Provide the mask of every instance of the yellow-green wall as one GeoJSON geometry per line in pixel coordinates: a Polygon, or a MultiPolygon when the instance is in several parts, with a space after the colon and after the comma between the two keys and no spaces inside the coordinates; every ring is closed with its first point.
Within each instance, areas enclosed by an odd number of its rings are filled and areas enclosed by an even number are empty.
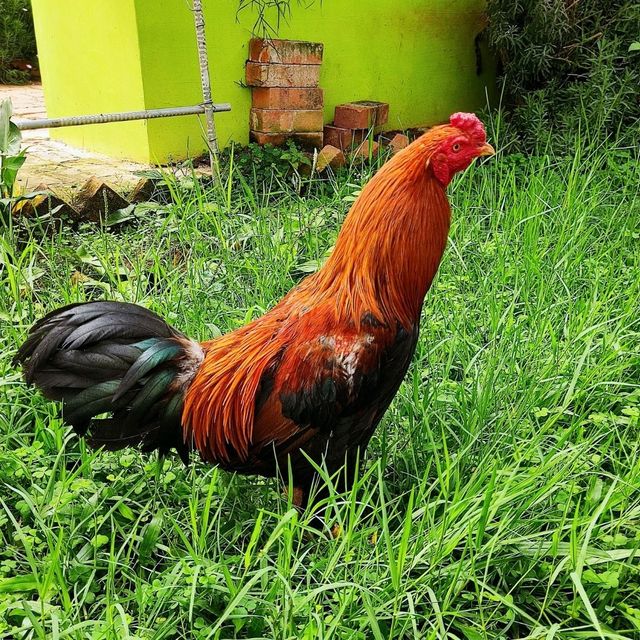
{"type": "MultiPolygon", "coordinates": [[[[135,5],[133,0],[32,0],[41,69],[47,109],[49,117],[69,116],[105,112],[141,109],[145,106],[135,5]]],[[[78,147],[104,151],[112,156],[144,160],[149,157],[149,141],[146,122],[133,122],[104,124],[51,130],[51,135],[78,147]]]]}
{"type": "MultiPolygon", "coordinates": [[[[331,122],[334,105],[351,100],[373,99],[390,103],[388,129],[437,123],[454,111],[475,109],[485,104],[485,85],[493,83],[490,64],[485,60],[483,76],[476,73],[475,35],[482,29],[485,0],[318,0],[309,9],[292,2],[292,18],[280,28],[279,37],[318,41],[325,43],[320,85],[325,91],[325,122],[331,122]]],[[[197,104],[201,97],[193,21],[188,0],[32,0],[47,107],[50,116],[197,104]]],[[[242,86],[248,45],[255,16],[246,10],[237,15],[238,0],[204,0],[211,75],[215,101],[231,103],[233,112],[216,115],[217,134],[222,147],[232,141],[247,143],[250,90],[242,86]]],[[[201,118],[190,116],[177,118],[61,129],[55,135],[73,144],[140,161],[161,162],[200,154],[205,148],[201,118]]]]}

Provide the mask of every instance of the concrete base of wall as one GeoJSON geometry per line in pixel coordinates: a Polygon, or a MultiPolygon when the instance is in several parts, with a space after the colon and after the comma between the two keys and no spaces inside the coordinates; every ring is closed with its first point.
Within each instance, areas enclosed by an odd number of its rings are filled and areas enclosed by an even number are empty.
{"type": "MultiPolygon", "coordinates": [[[[137,163],[115,158],[102,154],[77,148],[58,140],[51,140],[47,128],[22,132],[23,147],[27,147],[27,158],[18,175],[18,186],[22,192],[28,192],[43,184],[59,195],[68,197],[91,177],[95,176],[110,184],[117,190],[123,193],[129,192],[140,178],[134,172],[149,168],[148,164],[137,163]]],[[[39,83],[30,85],[0,86],[0,98],[8,98],[12,101],[14,117],[21,119],[38,119],[47,117],[42,87],[39,83]]]]}

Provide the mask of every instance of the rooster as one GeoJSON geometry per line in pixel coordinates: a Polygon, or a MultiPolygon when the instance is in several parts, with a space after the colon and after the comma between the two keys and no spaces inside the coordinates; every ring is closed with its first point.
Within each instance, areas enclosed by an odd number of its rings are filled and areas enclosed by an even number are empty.
{"type": "Polygon", "coordinates": [[[434,127],[388,161],[363,189],[346,218],[332,254],[322,268],[299,283],[269,312],[244,327],[205,343],[194,342],[148,309],[133,304],[107,301],[73,304],[54,311],[36,323],[14,359],[24,367],[26,382],[38,386],[47,398],[62,402],[63,420],[92,445],[116,450],[130,445],[164,454],[174,447],[185,462],[194,448],[203,460],[230,471],[291,479],[295,504],[304,508],[317,475],[314,465],[325,465],[328,473],[340,472],[342,489],[350,488],[359,452],[363,451],[404,378],[416,347],[422,305],[445,250],[451,217],[445,189],[456,172],[466,169],[476,157],[493,154],[481,122],[473,113],[455,113],[447,124],[434,127]]]}

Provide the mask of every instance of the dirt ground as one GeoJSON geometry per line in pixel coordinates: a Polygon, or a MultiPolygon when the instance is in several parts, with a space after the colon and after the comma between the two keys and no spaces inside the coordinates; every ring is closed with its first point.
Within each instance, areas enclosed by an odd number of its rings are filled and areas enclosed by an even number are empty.
{"type": "MultiPolygon", "coordinates": [[[[91,176],[95,176],[105,181],[117,190],[126,193],[140,178],[133,172],[149,168],[149,166],[113,158],[97,153],[72,147],[60,141],[49,139],[49,129],[23,131],[23,145],[27,150],[27,159],[19,174],[18,183],[24,191],[32,190],[43,183],[54,191],[63,193],[76,190],[91,176]]],[[[10,98],[13,105],[14,119],[37,119],[47,117],[43,92],[41,83],[28,85],[0,85],[0,99],[10,98]]]]}

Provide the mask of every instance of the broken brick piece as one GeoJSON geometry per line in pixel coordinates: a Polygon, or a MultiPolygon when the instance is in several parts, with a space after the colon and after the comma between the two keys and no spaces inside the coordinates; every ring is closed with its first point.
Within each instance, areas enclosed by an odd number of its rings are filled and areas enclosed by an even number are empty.
{"type": "Polygon", "coordinates": [[[267,109],[257,109],[253,108],[250,114],[250,126],[251,130],[264,132],[311,132],[322,130],[323,122],[323,114],[322,110],[289,110],[267,109]]]}
{"type": "Polygon", "coordinates": [[[78,212],[69,204],[45,188],[38,187],[36,191],[47,191],[33,197],[18,201],[12,209],[13,214],[23,216],[27,218],[40,218],[50,214],[54,218],[59,219],[78,220],[78,212]]]}
{"type": "Polygon", "coordinates": [[[258,109],[281,109],[304,110],[322,109],[323,105],[323,93],[322,89],[314,87],[302,88],[294,87],[290,88],[274,87],[256,87],[252,89],[252,107],[258,109]]]}
{"type": "Polygon", "coordinates": [[[390,140],[387,146],[392,152],[394,154],[403,149],[407,147],[410,143],[409,139],[406,135],[398,133],[390,140]]]}
{"type": "Polygon", "coordinates": [[[317,87],[319,83],[320,71],[320,65],[315,65],[301,64],[297,65],[287,64],[264,64],[250,61],[246,63],[246,85],[254,87],[296,87],[300,88],[309,87],[317,87]]]}
{"type": "Polygon", "coordinates": [[[322,64],[323,50],[323,43],[294,40],[266,39],[254,38],[250,40],[249,49],[249,60],[254,62],[284,64],[292,64],[299,65],[303,64],[318,65],[322,64]]]}
{"type": "Polygon", "coordinates": [[[85,184],[78,193],[74,203],[79,214],[80,219],[98,223],[104,222],[109,214],[120,209],[127,207],[129,203],[113,189],[97,177],[92,176],[85,184]]]}
{"type": "Polygon", "coordinates": [[[282,146],[287,140],[291,139],[303,148],[310,149],[314,149],[321,148],[323,144],[323,131],[309,132],[265,132],[251,131],[250,136],[252,141],[260,145],[269,144],[276,146],[282,146]]]}
{"type": "Polygon", "coordinates": [[[358,101],[335,106],[334,125],[338,127],[356,129],[365,129],[382,125],[386,123],[388,119],[389,105],[386,103],[371,101],[358,101]]]}
{"type": "Polygon", "coordinates": [[[317,157],[316,166],[317,171],[320,172],[324,171],[328,166],[335,170],[345,165],[346,163],[346,159],[343,152],[337,147],[330,145],[325,145],[319,153],[317,157]]]}
{"type": "Polygon", "coordinates": [[[360,145],[367,136],[368,131],[365,129],[355,129],[343,128],[332,125],[328,125],[324,127],[324,140],[325,144],[334,146],[343,151],[352,149],[356,145],[360,145]]]}
{"type": "Polygon", "coordinates": [[[131,192],[128,197],[129,202],[134,203],[146,202],[152,199],[155,192],[155,184],[150,178],[141,178],[137,183],[131,192]]]}

